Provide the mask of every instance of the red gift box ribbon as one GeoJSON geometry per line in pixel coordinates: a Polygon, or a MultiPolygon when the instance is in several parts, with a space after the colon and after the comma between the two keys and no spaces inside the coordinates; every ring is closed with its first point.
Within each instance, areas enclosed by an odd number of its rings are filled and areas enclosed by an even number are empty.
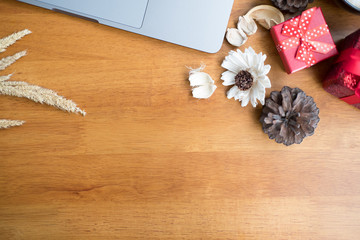
{"type": "Polygon", "coordinates": [[[337,63],[342,62],[342,67],[346,72],[343,77],[346,84],[350,86],[355,86],[354,89],[355,94],[354,95],[342,98],[340,99],[352,105],[355,104],[360,103],[360,81],[357,81],[356,77],[353,75],[360,76],[360,49],[350,48],[341,53],[340,57],[337,61],[337,63]]]}
{"type": "Polygon", "coordinates": [[[320,37],[329,33],[329,30],[327,24],[321,25],[309,30],[309,26],[315,12],[316,7],[303,12],[300,16],[291,19],[285,23],[282,29],[282,35],[290,37],[279,43],[278,49],[285,50],[298,47],[298,49],[295,58],[306,63],[307,67],[311,66],[317,63],[317,61],[314,56],[313,52],[321,53],[326,54],[336,47],[334,44],[330,44],[314,40],[320,37]]]}

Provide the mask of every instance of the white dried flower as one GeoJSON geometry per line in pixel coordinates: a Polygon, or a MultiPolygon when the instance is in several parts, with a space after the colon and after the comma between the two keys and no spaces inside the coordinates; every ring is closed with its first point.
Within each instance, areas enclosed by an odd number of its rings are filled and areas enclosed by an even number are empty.
{"type": "Polygon", "coordinates": [[[12,127],[19,126],[23,125],[25,122],[26,121],[14,120],[0,119],[0,129],[4,129],[12,127]]]}
{"type": "Polygon", "coordinates": [[[0,70],[3,70],[15,62],[22,57],[26,55],[26,51],[21,51],[23,52],[19,52],[14,55],[3,58],[0,61],[0,70]]]}
{"type": "Polygon", "coordinates": [[[194,88],[192,88],[192,93],[194,98],[202,99],[206,99],[210,97],[215,91],[217,87],[214,83],[213,79],[209,76],[211,75],[201,71],[206,67],[204,66],[199,67],[201,68],[195,69],[191,69],[189,76],[190,86],[194,88]]]}
{"type": "Polygon", "coordinates": [[[271,84],[267,75],[271,69],[271,65],[263,65],[267,55],[260,53],[256,55],[255,51],[250,47],[243,52],[239,50],[235,51],[230,51],[229,55],[226,57],[221,66],[227,69],[222,75],[223,85],[228,86],[234,85],[227,93],[228,99],[235,98],[233,99],[241,101],[242,107],[245,107],[250,101],[254,108],[257,104],[258,99],[263,106],[265,102],[265,88],[270,88],[271,84]]]}
{"type": "Polygon", "coordinates": [[[237,28],[243,30],[247,35],[251,35],[255,34],[258,28],[257,27],[256,23],[253,19],[248,17],[249,16],[240,16],[239,19],[238,23],[237,28]]]}
{"type": "Polygon", "coordinates": [[[247,40],[248,38],[242,29],[230,28],[228,28],[226,36],[227,41],[232,45],[235,46],[239,47],[244,44],[247,40]]]}
{"type": "Polygon", "coordinates": [[[8,47],[15,43],[18,40],[27,35],[31,33],[31,31],[27,29],[20,31],[12,34],[4,38],[0,39],[0,52],[4,52],[6,49],[8,47]]]}

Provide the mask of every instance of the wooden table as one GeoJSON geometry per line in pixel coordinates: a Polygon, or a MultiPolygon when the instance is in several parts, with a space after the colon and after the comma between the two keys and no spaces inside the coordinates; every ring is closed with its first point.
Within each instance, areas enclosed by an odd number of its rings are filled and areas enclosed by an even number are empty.
{"type": "MultiPolygon", "coordinates": [[[[301,88],[314,98],[320,110],[320,123],[314,136],[308,138],[300,145],[286,147],[271,140],[262,131],[259,119],[261,108],[241,107],[238,101],[226,99],[227,87],[221,85],[220,75],[224,70],[219,65],[232,47],[226,42],[218,54],[207,54],[39,8],[11,0],[0,0],[0,36],[27,28],[34,32],[9,48],[0,58],[28,48],[28,55],[0,74],[14,73],[13,80],[19,80],[53,89],[62,95],[73,100],[89,114],[85,117],[67,113],[20,98],[1,96],[1,118],[27,120],[24,126],[0,131],[0,239],[273,239],[304,239],[349,240],[360,239],[360,111],[322,90],[321,82],[329,68],[332,59],[291,75],[286,74],[268,31],[262,28],[240,49],[250,46],[269,55],[266,62],[273,67],[269,75],[273,85],[272,90],[279,90],[285,85],[301,88]],[[187,66],[198,67],[201,62],[208,64],[206,70],[215,80],[218,89],[209,100],[197,100],[191,97],[187,66]]],[[[332,1],[318,0],[336,42],[357,29],[360,18],[336,7],[332,1]]],[[[256,5],[271,3],[267,1],[236,0],[229,25],[234,27],[237,17],[256,5]]]]}

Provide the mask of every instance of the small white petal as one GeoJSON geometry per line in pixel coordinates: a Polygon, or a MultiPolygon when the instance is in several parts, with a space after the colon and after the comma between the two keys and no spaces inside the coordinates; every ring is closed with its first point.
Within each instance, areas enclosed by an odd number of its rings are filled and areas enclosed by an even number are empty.
{"type": "Polygon", "coordinates": [[[260,92],[259,95],[259,97],[258,98],[262,106],[263,105],[265,104],[265,90],[264,92],[260,92]]]}
{"type": "Polygon", "coordinates": [[[244,44],[247,40],[248,39],[245,33],[240,29],[241,30],[234,28],[229,28],[227,31],[226,38],[227,40],[231,45],[239,47],[244,44]]]}
{"type": "Polygon", "coordinates": [[[235,83],[235,78],[236,74],[230,71],[224,71],[226,72],[222,73],[221,79],[224,81],[223,84],[224,86],[228,86],[236,84],[235,83]]]}
{"type": "Polygon", "coordinates": [[[250,92],[250,90],[245,90],[247,91],[239,91],[237,95],[236,94],[235,99],[241,101],[245,98],[249,96],[250,92]]]}
{"type": "Polygon", "coordinates": [[[263,75],[267,75],[270,71],[271,70],[271,66],[269,65],[265,65],[263,68],[263,75]]]}
{"type": "Polygon", "coordinates": [[[206,99],[208,98],[213,94],[217,87],[215,85],[211,84],[210,85],[206,85],[197,87],[192,90],[193,97],[201,99],[206,99]]]}
{"type": "Polygon", "coordinates": [[[236,52],[234,51],[230,51],[229,56],[233,55],[238,60],[238,64],[242,67],[245,68],[249,68],[249,64],[246,61],[246,59],[244,55],[240,50],[239,48],[236,52]]]}
{"type": "Polygon", "coordinates": [[[250,99],[249,95],[248,95],[244,97],[241,102],[241,106],[244,107],[248,105],[250,99]]]}
{"type": "Polygon", "coordinates": [[[270,80],[267,76],[263,76],[258,78],[258,82],[262,84],[261,85],[265,88],[271,88],[271,84],[270,80]]]}
{"type": "Polygon", "coordinates": [[[251,94],[250,97],[250,101],[253,107],[256,107],[257,106],[257,102],[255,94],[251,94]]]}
{"type": "Polygon", "coordinates": [[[239,17],[239,21],[237,27],[237,28],[243,30],[247,35],[251,35],[257,32],[257,26],[254,20],[253,19],[246,16],[241,16],[239,17]]]}
{"type": "Polygon", "coordinates": [[[227,98],[230,99],[234,97],[236,95],[237,95],[240,90],[239,89],[237,86],[233,86],[227,93],[227,98]]]}
{"type": "Polygon", "coordinates": [[[227,56],[223,62],[221,66],[226,69],[237,74],[239,72],[242,70],[241,66],[235,64],[231,61],[230,61],[228,57],[230,56],[227,56]]]}
{"type": "Polygon", "coordinates": [[[245,49],[245,53],[248,54],[252,55],[256,55],[256,54],[253,48],[251,47],[247,47],[249,48],[245,49]]]}
{"type": "Polygon", "coordinates": [[[195,86],[205,85],[210,83],[214,83],[214,82],[210,76],[210,75],[204,72],[195,72],[189,76],[190,86],[194,87],[195,86]]]}

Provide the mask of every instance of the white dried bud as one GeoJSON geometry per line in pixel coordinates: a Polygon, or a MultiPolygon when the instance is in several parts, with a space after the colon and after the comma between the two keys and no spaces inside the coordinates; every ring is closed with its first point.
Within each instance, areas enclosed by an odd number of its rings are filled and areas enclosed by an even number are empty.
{"type": "Polygon", "coordinates": [[[249,16],[241,16],[240,15],[239,20],[237,27],[240,31],[240,29],[248,35],[253,35],[257,30],[258,29],[256,24],[254,20],[253,19],[248,17],[249,16]]]}
{"type": "Polygon", "coordinates": [[[206,99],[210,97],[213,94],[217,87],[214,83],[214,81],[209,74],[200,71],[205,67],[201,67],[198,69],[191,69],[189,76],[190,85],[192,88],[192,93],[194,98],[202,99],[206,99]]]}
{"type": "Polygon", "coordinates": [[[244,32],[243,30],[234,28],[229,28],[227,31],[226,38],[229,43],[234,46],[240,47],[242,45],[246,42],[248,38],[244,32]]]}

